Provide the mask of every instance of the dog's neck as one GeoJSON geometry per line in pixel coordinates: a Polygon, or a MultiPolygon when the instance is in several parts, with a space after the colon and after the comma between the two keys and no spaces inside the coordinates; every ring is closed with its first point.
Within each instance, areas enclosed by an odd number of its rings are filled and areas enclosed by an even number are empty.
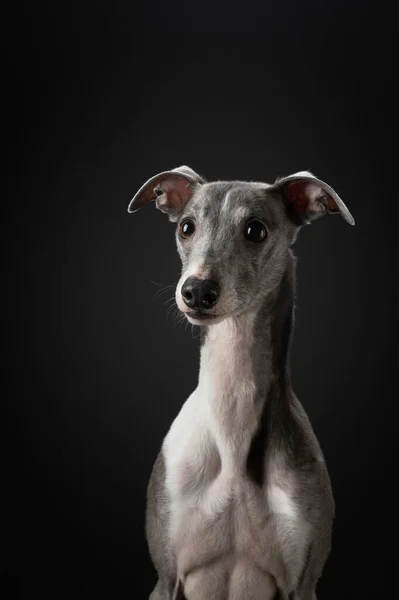
{"type": "Polygon", "coordinates": [[[290,395],[289,350],[293,318],[295,278],[295,269],[294,258],[290,252],[288,264],[281,280],[273,292],[263,298],[257,308],[236,318],[229,318],[207,329],[201,351],[199,382],[202,402],[206,403],[215,432],[225,452],[222,461],[228,462],[232,468],[246,468],[244,463],[247,459],[252,445],[265,418],[265,411],[270,415],[273,410],[273,420],[281,419],[290,395]]]}

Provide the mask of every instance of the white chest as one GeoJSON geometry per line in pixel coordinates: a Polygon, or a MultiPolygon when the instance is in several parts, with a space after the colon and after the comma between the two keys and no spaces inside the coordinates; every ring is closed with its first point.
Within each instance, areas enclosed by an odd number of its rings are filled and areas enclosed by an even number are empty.
{"type": "Polygon", "coordinates": [[[308,527],[294,499],[295,483],[291,474],[283,487],[281,472],[276,472],[276,465],[270,464],[267,485],[263,490],[253,484],[235,462],[239,447],[233,440],[229,443],[223,430],[215,420],[208,404],[202,396],[203,391],[200,386],[186,402],[172,425],[163,445],[166,473],[166,488],[171,502],[170,539],[180,562],[180,569],[186,572],[195,566],[236,553],[247,555],[251,561],[263,568],[265,560],[271,565],[278,555],[285,565],[289,566],[293,577],[299,576],[304,557],[308,534],[308,527]]]}

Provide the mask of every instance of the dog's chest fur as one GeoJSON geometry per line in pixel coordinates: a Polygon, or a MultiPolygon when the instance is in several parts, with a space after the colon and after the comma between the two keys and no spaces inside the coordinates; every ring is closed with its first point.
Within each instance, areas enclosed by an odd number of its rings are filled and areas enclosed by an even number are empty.
{"type": "Polygon", "coordinates": [[[273,375],[265,368],[261,380],[255,372],[257,362],[252,349],[252,333],[254,325],[249,320],[238,330],[227,322],[213,327],[202,350],[200,375],[198,387],[183,406],[164,441],[163,450],[166,472],[165,486],[170,500],[170,520],[169,539],[177,560],[179,574],[184,576],[206,563],[214,566],[230,557],[245,557],[246,562],[278,577],[287,566],[293,581],[299,577],[306,553],[308,526],[295,499],[296,482],[294,474],[284,464],[282,457],[271,451],[265,465],[266,478],[263,487],[253,482],[247,473],[247,457],[264,405],[264,394],[273,375]]]}

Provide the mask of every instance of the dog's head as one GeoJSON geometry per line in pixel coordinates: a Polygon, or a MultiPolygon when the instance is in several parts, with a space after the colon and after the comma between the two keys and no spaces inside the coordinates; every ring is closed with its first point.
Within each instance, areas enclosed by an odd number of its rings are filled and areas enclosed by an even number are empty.
{"type": "Polygon", "coordinates": [[[182,273],[176,289],[176,301],[178,307],[191,323],[199,325],[218,323],[227,317],[236,316],[255,306],[278,285],[287,265],[290,247],[295,240],[300,227],[327,213],[338,213],[353,226],[354,220],[347,207],[332,188],[307,171],[297,173],[278,180],[273,184],[259,182],[223,181],[209,182],[185,165],[172,170],[163,172],[148,180],[139,190],[129,204],[129,212],[135,212],[151,201],[155,201],[157,208],[168,215],[170,221],[177,223],[176,234],[177,248],[182,261],[182,273]]]}

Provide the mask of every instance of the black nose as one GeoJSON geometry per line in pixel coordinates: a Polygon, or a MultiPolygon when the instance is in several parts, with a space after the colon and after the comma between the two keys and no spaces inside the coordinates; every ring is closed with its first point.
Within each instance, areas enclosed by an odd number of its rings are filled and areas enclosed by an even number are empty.
{"type": "Polygon", "coordinates": [[[196,309],[210,309],[216,304],[219,298],[220,290],[220,286],[215,282],[211,280],[202,280],[195,277],[189,277],[182,286],[181,292],[184,302],[189,308],[196,309]]]}

